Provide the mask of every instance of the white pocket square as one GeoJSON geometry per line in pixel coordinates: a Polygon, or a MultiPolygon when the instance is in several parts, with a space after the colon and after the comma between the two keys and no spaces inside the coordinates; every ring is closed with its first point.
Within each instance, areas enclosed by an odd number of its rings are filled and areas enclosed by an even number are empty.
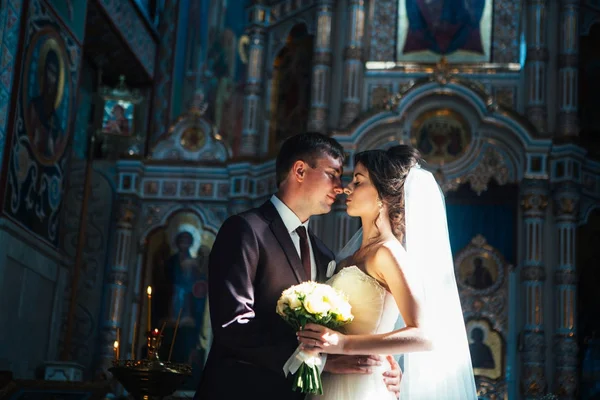
{"type": "Polygon", "coordinates": [[[335,260],[333,260],[328,263],[326,275],[327,278],[331,278],[332,277],[334,273],[336,268],[336,264],[335,260]]]}

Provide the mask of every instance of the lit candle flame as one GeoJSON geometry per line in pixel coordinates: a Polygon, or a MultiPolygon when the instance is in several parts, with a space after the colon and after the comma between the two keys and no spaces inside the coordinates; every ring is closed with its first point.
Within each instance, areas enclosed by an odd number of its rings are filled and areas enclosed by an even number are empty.
{"type": "Polygon", "coordinates": [[[119,342],[118,340],[115,340],[113,346],[113,348],[115,360],[119,360],[120,359],[119,342]]]}
{"type": "Polygon", "coordinates": [[[147,290],[148,303],[147,310],[148,313],[147,318],[147,328],[148,332],[150,332],[152,328],[151,327],[151,320],[152,316],[151,307],[152,306],[151,301],[152,287],[148,285],[147,290]]]}

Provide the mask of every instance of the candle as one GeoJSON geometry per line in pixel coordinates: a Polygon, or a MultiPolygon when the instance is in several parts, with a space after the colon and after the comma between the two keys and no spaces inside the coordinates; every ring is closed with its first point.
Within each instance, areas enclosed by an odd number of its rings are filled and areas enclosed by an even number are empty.
{"type": "Polygon", "coordinates": [[[131,359],[135,360],[135,351],[137,336],[137,322],[134,322],[133,333],[131,345],[131,359]]]}
{"type": "Polygon", "coordinates": [[[116,340],[115,339],[113,346],[115,360],[119,360],[119,342],[116,340]]]}
{"type": "Polygon", "coordinates": [[[170,348],[168,359],[168,361],[170,361],[174,345],[175,338],[177,333],[178,327],[180,321],[180,317],[182,312],[182,308],[180,308],[178,315],[178,316],[174,330],[172,341],[170,348]]]}
{"type": "Polygon", "coordinates": [[[150,286],[147,287],[148,304],[147,311],[148,309],[147,322],[148,329],[149,333],[152,329],[151,326],[151,303],[152,291],[152,287],[150,286]]]}

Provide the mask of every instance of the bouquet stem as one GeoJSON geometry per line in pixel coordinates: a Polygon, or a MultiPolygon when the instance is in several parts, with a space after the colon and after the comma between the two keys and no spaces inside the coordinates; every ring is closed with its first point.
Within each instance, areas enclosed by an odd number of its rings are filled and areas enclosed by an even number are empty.
{"type": "Polygon", "coordinates": [[[315,365],[310,366],[303,362],[298,369],[295,375],[293,387],[294,392],[299,390],[301,393],[313,394],[323,395],[322,383],[319,368],[315,365]]]}

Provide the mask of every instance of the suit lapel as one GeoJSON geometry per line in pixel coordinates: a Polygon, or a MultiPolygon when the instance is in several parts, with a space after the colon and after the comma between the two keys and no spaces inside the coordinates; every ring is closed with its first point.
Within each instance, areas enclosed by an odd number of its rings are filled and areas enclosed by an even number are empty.
{"type": "Polygon", "coordinates": [[[326,270],[331,259],[328,258],[327,252],[323,249],[320,241],[316,240],[313,234],[310,234],[311,243],[315,259],[317,274],[316,278],[317,282],[325,282],[326,278],[326,270]]]}
{"type": "Polygon", "coordinates": [[[265,217],[271,222],[269,226],[284,253],[295,276],[299,283],[310,280],[310,277],[307,277],[300,258],[289,233],[279,214],[269,199],[260,209],[265,217]]]}

